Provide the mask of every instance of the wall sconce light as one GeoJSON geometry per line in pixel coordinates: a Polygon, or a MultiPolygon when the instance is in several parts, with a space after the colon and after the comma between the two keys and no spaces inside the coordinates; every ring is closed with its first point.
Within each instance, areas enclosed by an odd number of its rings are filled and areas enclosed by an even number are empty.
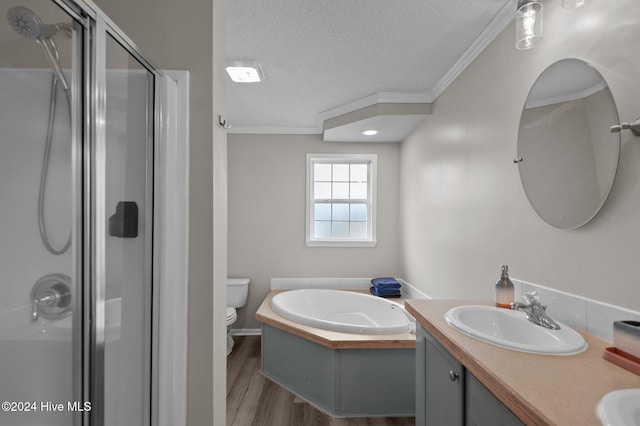
{"type": "Polygon", "coordinates": [[[562,6],[567,9],[572,9],[581,7],[589,3],[592,0],[562,0],[562,6]]]}
{"type": "Polygon", "coordinates": [[[518,0],[516,16],[516,43],[515,47],[519,50],[526,50],[532,48],[542,38],[543,24],[543,6],[541,0],[518,0]]]}

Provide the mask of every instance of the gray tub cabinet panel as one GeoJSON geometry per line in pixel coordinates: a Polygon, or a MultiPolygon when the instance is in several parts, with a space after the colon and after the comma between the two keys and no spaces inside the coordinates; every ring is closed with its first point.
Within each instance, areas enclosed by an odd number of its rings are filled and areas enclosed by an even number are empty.
{"type": "Polygon", "coordinates": [[[335,361],[334,351],[270,326],[263,325],[262,334],[262,374],[306,400],[314,403],[326,412],[335,410],[335,361]]]}
{"type": "Polygon", "coordinates": [[[339,409],[346,413],[369,415],[400,416],[413,416],[415,412],[415,349],[352,349],[350,350],[338,350],[339,360],[339,372],[338,377],[340,382],[338,399],[339,409]]]}
{"type": "Polygon", "coordinates": [[[417,330],[416,353],[416,426],[456,426],[461,425],[484,426],[518,426],[524,424],[505,406],[432,336],[421,327],[417,330]]]}
{"type": "Polygon", "coordinates": [[[262,374],[314,405],[331,416],[340,417],[374,417],[413,416],[415,412],[415,350],[403,348],[395,349],[331,349],[265,324],[262,324],[262,374]]]}

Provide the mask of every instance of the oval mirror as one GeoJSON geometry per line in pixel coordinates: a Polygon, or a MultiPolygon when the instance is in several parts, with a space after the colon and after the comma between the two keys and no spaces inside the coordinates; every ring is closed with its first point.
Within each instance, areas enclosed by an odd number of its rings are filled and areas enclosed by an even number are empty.
{"type": "Polygon", "coordinates": [[[577,59],[564,59],[549,66],[537,79],[530,91],[521,114],[517,146],[518,155],[516,160],[524,190],[531,205],[540,217],[549,224],[562,229],[573,229],[583,225],[593,218],[605,202],[613,183],[617,169],[620,147],[620,135],[609,131],[610,126],[620,123],[613,97],[606,83],[598,71],[585,62],[577,59]]]}

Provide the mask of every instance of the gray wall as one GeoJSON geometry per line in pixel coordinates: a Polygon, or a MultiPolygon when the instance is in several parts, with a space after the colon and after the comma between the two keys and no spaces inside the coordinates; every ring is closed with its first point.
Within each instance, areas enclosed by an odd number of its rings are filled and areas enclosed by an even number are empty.
{"type": "Polygon", "coordinates": [[[172,0],[96,0],[96,2],[123,30],[152,62],[161,69],[189,70],[190,74],[190,111],[189,246],[188,382],[187,409],[189,425],[225,424],[225,368],[224,311],[226,292],[224,281],[226,274],[226,232],[224,224],[226,217],[226,182],[225,177],[226,135],[213,126],[213,116],[224,113],[225,102],[223,69],[224,57],[224,1],[172,0]],[[214,268],[217,283],[214,287],[214,268]]]}
{"type": "Polygon", "coordinates": [[[229,276],[247,277],[251,279],[248,305],[238,311],[238,319],[233,328],[258,328],[259,324],[254,318],[257,309],[269,290],[270,279],[276,277],[366,277],[398,275],[398,230],[399,144],[343,143],[323,143],[320,135],[252,135],[230,134],[228,146],[228,270],[229,276]],[[305,243],[305,207],[306,153],[365,153],[378,155],[378,175],[377,246],[373,248],[347,248],[307,247],[305,243]]]}
{"type": "Polygon", "coordinates": [[[401,240],[402,254],[401,276],[434,298],[493,298],[493,289],[501,264],[509,264],[513,277],[633,309],[640,310],[640,222],[640,140],[626,132],[622,134],[622,149],[617,177],[609,199],[599,214],[588,224],[575,230],[559,230],[543,222],[530,206],[522,188],[517,167],[511,162],[516,155],[518,128],[521,111],[529,90],[537,77],[548,66],[561,58],[574,57],[586,60],[599,70],[611,87],[621,120],[630,122],[640,116],[640,61],[628,52],[634,50],[640,37],[640,3],[636,0],[620,0],[612,2],[594,1],[582,9],[568,10],[561,8],[559,1],[545,2],[544,41],[531,51],[517,51],[514,47],[514,26],[510,25],[436,101],[433,115],[403,143],[401,158],[401,240]]]}

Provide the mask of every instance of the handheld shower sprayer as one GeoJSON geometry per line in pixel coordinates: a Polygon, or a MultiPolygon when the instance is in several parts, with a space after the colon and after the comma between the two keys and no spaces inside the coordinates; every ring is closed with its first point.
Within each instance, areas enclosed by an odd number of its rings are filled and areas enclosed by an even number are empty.
{"type": "MultiPolygon", "coordinates": [[[[44,24],[37,14],[28,8],[21,6],[14,6],[7,11],[7,18],[12,28],[21,35],[36,42],[42,49],[51,67],[52,71],[48,124],[40,180],[38,199],[38,216],[40,236],[45,247],[51,254],[60,255],[66,252],[71,244],[71,231],[65,245],[59,249],[54,248],[49,241],[45,224],[44,202],[53,135],[54,122],[57,100],[56,94],[58,82],[62,87],[65,93],[70,112],[71,110],[71,91],[60,64],[60,54],[52,37],[60,31],[66,32],[68,36],[72,35],[72,26],[64,23],[52,24],[44,24]]],[[[38,302],[33,305],[37,307],[38,302]]]]}
{"type": "Polygon", "coordinates": [[[28,8],[21,6],[16,6],[11,8],[7,12],[7,18],[11,26],[16,32],[25,37],[36,41],[41,47],[49,63],[64,91],[68,93],[70,89],[59,62],[59,53],[55,43],[52,37],[59,31],[63,31],[70,35],[72,31],[71,26],[65,23],[51,24],[44,24],[37,14],[28,8]]]}

